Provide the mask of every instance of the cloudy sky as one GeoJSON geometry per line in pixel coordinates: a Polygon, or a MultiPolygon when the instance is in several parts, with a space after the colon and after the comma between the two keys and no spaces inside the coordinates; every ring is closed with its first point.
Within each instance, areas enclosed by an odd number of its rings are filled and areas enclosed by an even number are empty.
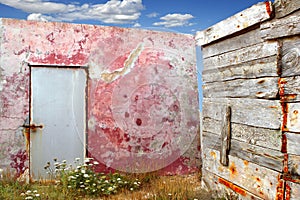
{"type": "Polygon", "coordinates": [[[162,30],[185,33],[189,33],[193,34],[197,31],[203,30],[216,23],[263,0],[173,0],[85,0],[87,1],[79,0],[0,0],[0,17],[7,18],[11,18],[46,21],[60,21],[74,23],[79,23],[127,27],[132,27],[157,30],[162,30]]]}

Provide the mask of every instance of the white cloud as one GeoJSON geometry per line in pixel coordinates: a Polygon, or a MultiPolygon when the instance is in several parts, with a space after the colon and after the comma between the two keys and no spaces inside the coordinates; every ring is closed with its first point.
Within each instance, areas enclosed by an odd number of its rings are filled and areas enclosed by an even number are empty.
{"type": "Polygon", "coordinates": [[[48,21],[47,16],[44,16],[40,13],[33,13],[29,15],[28,14],[27,20],[40,21],[48,22],[46,21],[48,21]]]}
{"type": "MultiPolygon", "coordinates": [[[[40,13],[39,18],[40,19],[44,18],[45,19],[53,21],[63,21],[86,20],[96,20],[101,21],[105,23],[113,23],[120,24],[133,23],[139,18],[144,7],[141,0],[109,0],[103,4],[86,4],[80,5],[77,3],[69,4],[57,3],[49,1],[35,0],[0,0],[0,3],[22,10],[29,13],[40,13]]],[[[34,15],[30,16],[27,16],[30,18],[39,17],[34,15]]]]}
{"type": "Polygon", "coordinates": [[[159,19],[163,21],[153,23],[154,26],[174,27],[186,26],[190,26],[194,24],[189,22],[189,20],[193,18],[195,18],[190,14],[178,14],[174,13],[176,14],[167,14],[159,19]]]}
{"type": "Polygon", "coordinates": [[[158,16],[159,14],[155,12],[154,12],[152,13],[151,13],[147,15],[146,16],[150,18],[154,18],[158,16]]]}
{"type": "Polygon", "coordinates": [[[141,27],[141,24],[137,23],[136,23],[132,26],[136,28],[141,27]]]}

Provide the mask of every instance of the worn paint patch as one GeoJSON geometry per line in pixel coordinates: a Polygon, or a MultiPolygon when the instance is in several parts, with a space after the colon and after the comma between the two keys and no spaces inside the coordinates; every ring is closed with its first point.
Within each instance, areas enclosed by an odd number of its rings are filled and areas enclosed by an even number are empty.
{"type": "MultiPolygon", "coordinates": [[[[194,98],[197,99],[193,83],[190,78],[195,69],[191,68],[184,71],[178,65],[179,61],[183,63],[184,59],[176,62],[176,58],[172,57],[172,65],[170,65],[169,57],[165,57],[165,52],[147,48],[140,52],[142,50],[134,50],[132,54],[139,57],[135,63],[135,67],[131,68],[130,72],[123,74],[118,73],[112,76],[106,76],[115,78],[99,81],[94,80],[90,81],[91,106],[89,112],[96,123],[91,124],[89,136],[94,138],[90,141],[95,141],[97,136],[102,139],[97,139],[101,144],[101,149],[97,149],[94,144],[88,144],[90,151],[93,156],[100,156],[99,160],[108,165],[119,170],[126,171],[144,172],[157,170],[165,167],[172,163],[184,153],[191,144],[198,130],[199,123],[195,119],[199,115],[190,109],[195,106],[194,98]],[[109,149],[111,153],[103,153],[109,149]],[[148,163],[145,167],[142,163],[148,163]]],[[[124,67],[131,63],[128,59],[124,61],[124,67]]],[[[119,72],[123,73],[126,70],[122,67],[119,72]]],[[[122,61],[122,59],[117,59],[116,62],[122,61]]],[[[112,66],[117,66],[113,62],[112,66]]]]}
{"type": "Polygon", "coordinates": [[[121,76],[123,76],[127,74],[134,65],[134,64],[141,52],[143,48],[141,43],[137,48],[133,50],[126,60],[124,62],[124,67],[120,69],[118,69],[113,72],[107,73],[103,73],[101,74],[101,78],[106,82],[111,82],[115,80],[121,76]]]}

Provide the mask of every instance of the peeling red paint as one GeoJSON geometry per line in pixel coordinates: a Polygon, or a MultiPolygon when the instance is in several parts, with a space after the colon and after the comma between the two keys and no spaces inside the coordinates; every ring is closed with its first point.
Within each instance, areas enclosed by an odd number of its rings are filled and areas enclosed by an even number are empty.
{"type": "Polygon", "coordinates": [[[272,3],[270,1],[266,1],[265,3],[266,7],[266,10],[269,16],[273,15],[272,14],[272,3]]]}
{"type": "Polygon", "coordinates": [[[245,190],[242,188],[222,178],[220,178],[218,179],[219,183],[220,183],[231,189],[237,193],[243,196],[246,196],[247,194],[246,190],[245,190]]]}
{"type": "MultiPolygon", "coordinates": [[[[5,58],[10,60],[1,66],[5,71],[3,89],[0,94],[1,110],[1,123],[8,125],[8,122],[2,120],[2,116],[15,117],[23,123],[29,113],[29,72],[28,67],[21,67],[25,62],[34,65],[71,66],[87,66],[88,74],[88,108],[87,115],[88,125],[87,146],[89,156],[93,157],[101,163],[99,170],[111,171],[114,166],[125,165],[137,162],[145,163],[144,167],[148,167],[152,161],[160,166],[153,166],[160,169],[165,168],[166,173],[184,173],[196,171],[198,165],[192,162],[199,152],[195,152],[183,157],[199,128],[199,123],[196,64],[193,46],[195,42],[192,36],[168,33],[119,28],[59,23],[46,23],[5,19],[1,19],[4,30],[5,43],[1,45],[5,58]],[[101,74],[117,71],[125,68],[124,73],[108,83],[101,80],[101,74]],[[139,51],[133,51],[138,47],[139,51]]],[[[24,133],[27,140],[29,140],[29,135],[24,133]]],[[[23,124],[16,124],[17,128],[23,124]]]]}

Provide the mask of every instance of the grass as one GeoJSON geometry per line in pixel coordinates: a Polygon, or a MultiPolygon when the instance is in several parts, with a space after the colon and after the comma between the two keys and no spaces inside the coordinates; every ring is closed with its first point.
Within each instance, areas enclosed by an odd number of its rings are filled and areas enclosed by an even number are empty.
{"type": "Polygon", "coordinates": [[[33,199],[66,200],[83,199],[87,200],[90,199],[101,200],[99,199],[108,200],[140,200],[144,199],[151,200],[190,200],[203,199],[207,200],[212,199],[211,194],[201,189],[200,185],[199,176],[198,174],[182,176],[158,176],[154,174],[148,174],[128,175],[129,178],[134,179],[138,178],[142,182],[140,189],[132,191],[127,189],[122,189],[116,194],[101,196],[94,195],[92,196],[81,194],[75,192],[67,189],[60,184],[49,184],[35,183],[27,184],[16,181],[8,172],[0,181],[0,200],[16,200],[33,199]],[[38,196],[34,195],[38,194],[38,196]]]}
{"type": "Polygon", "coordinates": [[[0,200],[22,200],[26,199],[45,200],[71,200],[78,199],[91,200],[89,199],[102,200],[159,200],[208,200],[213,199],[211,194],[201,189],[200,174],[169,176],[160,176],[155,173],[135,174],[119,174],[119,173],[107,175],[97,174],[92,171],[89,171],[88,165],[85,163],[73,170],[62,171],[65,166],[64,162],[60,163],[56,163],[54,172],[58,170],[59,174],[56,178],[56,182],[48,183],[42,183],[38,182],[27,184],[16,180],[8,170],[3,173],[0,178],[0,200]],[[91,186],[96,184],[100,186],[95,187],[96,192],[91,192],[91,186]],[[85,173],[81,173],[83,169],[85,173]]]}

